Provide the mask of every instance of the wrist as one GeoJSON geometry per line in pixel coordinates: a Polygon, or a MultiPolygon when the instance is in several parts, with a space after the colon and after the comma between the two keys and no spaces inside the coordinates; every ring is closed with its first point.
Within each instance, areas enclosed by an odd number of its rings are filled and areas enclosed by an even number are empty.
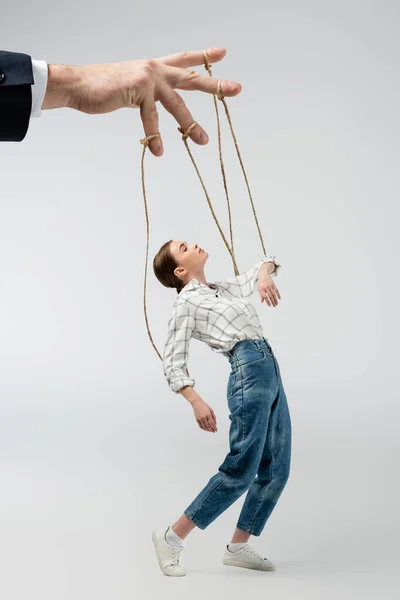
{"type": "Polygon", "coordinates": [[[194,389],[192,386],[184,386],[184,387],[179,390],[179,391],[188,401],[192,406],[200,399],[201,401],[201,399],[199,395],[194,389]]]}
{"type": "Polygon", "coordinates": [[[275,263],[273,262],[264,262],[260,267],[260,273],[266,273],[269,275],[274,272],[275,268],[275,263]]]}
{"type": "Polygon", "coordinates": [[[48,64],[48,77],[47,86],[42,106],[42,110],[65,107],[69,107],[74,90],[81,80],[81,66],[66,65],[48,64]]]}
{"type": "Polygon", "coordinates": [[[194,406],[200,402],[203,402],[203,400],[196,392],[195,395],[193,397],[189,398],[188,399],[188,400],[192,407],[196,407],[194,406]]]}

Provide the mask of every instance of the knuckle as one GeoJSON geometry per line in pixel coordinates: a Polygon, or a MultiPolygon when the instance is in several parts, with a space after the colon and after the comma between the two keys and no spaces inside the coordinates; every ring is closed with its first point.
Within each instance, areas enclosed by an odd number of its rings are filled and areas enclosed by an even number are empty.
{"type": "Polygon", "coordinates": [[[148,117],[153,120],[158,120],[158,112],[156,107],[152,107],[149,111],[148,113],[148,117]]]}
{"type": "Polygon", "coordinates": [[[146,66],[143,66],[139,72],[137,76],[137,84],[141,86],[142,87],[147,87],[150,85],[152,78],[152,73],[150,69],[146,66]]]}
{"type": "Polygon", "coordinates": [[[199,77],[200,77],[200,75],[196,70],[190,69],[188,71],[188,75],[190,79],[195,79],[199,77]]]}
{"type": "Polygon", "coordinates": [[[146,66],[151,70],[154,70],[157,66],[157,61],[154,59],[151,58],[146,60],[145,65],[146,66]]]}
{"type": "Polygon", "coordinates": [[[175,104],[177,108],[182,108],[180,107],[185,106],[185,103],[183,99],[180,95],[176,93],[175,96],[175,104]]]}

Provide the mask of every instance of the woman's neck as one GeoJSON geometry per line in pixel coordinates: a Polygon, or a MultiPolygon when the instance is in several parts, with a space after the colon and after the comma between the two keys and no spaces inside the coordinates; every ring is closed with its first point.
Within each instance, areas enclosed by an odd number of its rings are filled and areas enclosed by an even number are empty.
{"type": "Polygon", "coordinates": [[[204,285],[208,286],[209,285],[206,279],[206,277],[203,269],[201,272],[194,273],[191,275],[186,283],[188,283],[193,279],[195,279],[204,285]]]}

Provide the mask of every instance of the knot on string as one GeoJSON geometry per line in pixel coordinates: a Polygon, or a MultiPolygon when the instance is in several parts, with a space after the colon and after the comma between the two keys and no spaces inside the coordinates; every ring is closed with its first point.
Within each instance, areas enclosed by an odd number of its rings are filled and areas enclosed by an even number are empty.
{"type": "Polygon", "coordinates": [[[205,63],[205,68],[209,73],[211,76],[211,68],[212,64],[211,64],[209,56],[206,50],[203,50],[204,59],[205,63]]]}
{"type": "Polygon", "coordinates": [[[182,138],[184,142],[188,137],[189,137],[191,132],[193,129],[197,124],[196,120],[195,122],[194,120],[193,122],[186,131],[183,128],[179,127],[178,126],[178,130],[181,134],[182,132],[182,138]]]}
{"type": "MultiPolygon", "coordinates": [[[[205,63],[205,68],[211,77],[212,77],[211,64],[209,56],[206,50],[203,50],[204,59],[205,63]]],[[[221,80],[218,80],[217,90],[215,95],[217,95],[218,99],[222,101],[224,97],[221,92],[221,80]]]]}
{"type": "MultiPolygon", "coordinates": [[[[227,103],[221,91],[221,80],[218,80],[217,91],[212,93],[213,97],[213,101],[216,113],[218,130],[218,142],[220,163],[228,209],[230,233],[230,245],[226,238],[223,230],[215,213],[214,208],[203,180],[195,160],[191,152],[187,139],[197,122],[193,122],[186,131],[182,128],[178,127],[179,130],[202,187],[212,215],[226,247],[231,257],[233,264],[235,276],[240,274],[236,261],[234,249],[232,221],[231,217],[230,202],[222,154],[220,120],[219,122],[218,104],[216,100],[216,95],[219,100],[223,100],[223,104],[237,155],[245,181],[255,220],[264,254],[266,254],[265,247],[250,189],[248,180],[233,127],[227,103]]],[[[163,358],[160,352],[158,351],[151,334],[147,316],[147,304],[146,299],[147,281],[148,259],[149,235],[150,227],[145,186],[144,170],[145,154],[145,150],[151,140],[161,134],[157,133],[140,140],[144,146],[141,165],[142,169],[142,187],[147,227],[147,240],[145,266],[144,289],[144,311],[148,336],[156,352],[161,360],[163,358]]],[[[205,62],[205,67],[211,77],[211,64],[207,52],[203,50],[205,62]]],[[[189,375],[187,367],[185,372],[189,375]]]]}
{"type": "Polygon", "coordinates": [[[160,133],[157,133],[150,135],[142,139],[140,139],[140,143],[146,147],[148,146],[150,141],[154,138],[161,136],[161,134],[160,133]]]}
{"type": "Polygon", "coordinates": [[[224,98],[224,97],[221,91],[221,87],[222,83],[221,80],[218,80],[217,90],[216,94],[218,98],[218,99],[222,101],[224,98]]]}

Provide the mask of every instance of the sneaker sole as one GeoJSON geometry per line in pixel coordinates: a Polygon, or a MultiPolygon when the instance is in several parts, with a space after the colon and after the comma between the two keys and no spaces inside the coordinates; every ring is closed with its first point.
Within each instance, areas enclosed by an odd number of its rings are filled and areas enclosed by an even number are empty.
{"type": "Polygon", "coordinates": [[[152,539],[153,545],[155,549],[156,554],[158,563],[161,570],[165,575],[175,577],[181,577],[186,575],[186,573],[180,574],[175,574],[175,575],[165,571],[162,565],[158,550],[157,543],[156,531],[152,531],[152,539]]]}
{"type": "Polygon", "coordinates": [[[223,559],[223,564],[229,566],[233,566],[246,568],[255,570],[266,571],[271,571],[275,570],[275,567],[268,567],[264,569],[262,569],[254,565],[251,565],[243,563],[236,561],[225,559],[223,559]]]}

